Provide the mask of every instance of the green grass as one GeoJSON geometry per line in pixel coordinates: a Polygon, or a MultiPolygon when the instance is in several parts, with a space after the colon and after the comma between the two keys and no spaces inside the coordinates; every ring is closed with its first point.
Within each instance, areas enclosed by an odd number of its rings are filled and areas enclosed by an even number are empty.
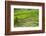
{"type": "Polygon", "coordinates": [[[14,9],[14,26],[17,27],[35,27],[39,25],[39,22],[38,24],[39,21],[38,22],[39,19],[38,15],[39,17],[39,10],[37,9],[14,9]]]}

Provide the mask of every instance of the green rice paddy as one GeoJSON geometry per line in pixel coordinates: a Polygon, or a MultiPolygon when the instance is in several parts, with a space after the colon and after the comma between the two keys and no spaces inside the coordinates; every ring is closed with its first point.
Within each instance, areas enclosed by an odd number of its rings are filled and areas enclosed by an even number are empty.
{"type": "Polygon", "coordinates": [[[20,9],[14,8],[14,26],[17,27],[37,27],[39,24],[39,16],[38,18],[39,14],[39,10],[37,9],[20,9]]]}

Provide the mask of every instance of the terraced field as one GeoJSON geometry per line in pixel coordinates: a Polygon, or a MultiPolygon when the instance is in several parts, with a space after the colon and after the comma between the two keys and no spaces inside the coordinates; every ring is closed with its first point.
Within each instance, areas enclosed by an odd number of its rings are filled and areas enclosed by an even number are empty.
{"type": "Polygon", "coordinates": [[[39,16],[38,18],[39,14],[39,10],[37,9],[14,9],[14,26],[17,27],[35,27],[39,25],[38,21],[39,23],[39,16]]]}

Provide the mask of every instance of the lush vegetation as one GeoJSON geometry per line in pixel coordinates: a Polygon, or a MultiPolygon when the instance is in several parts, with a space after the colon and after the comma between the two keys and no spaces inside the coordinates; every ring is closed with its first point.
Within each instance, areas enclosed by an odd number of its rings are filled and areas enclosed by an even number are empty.
{"type": "Polygon", "coordinates": [[[37,9],[14,9],[14,26],[17,27],[35,27],[39,25],[38,23],[39,21],[38,22],[39,18],[38,20],[39,16],[38,18],[39,14],[39,10],[37,9]]]}

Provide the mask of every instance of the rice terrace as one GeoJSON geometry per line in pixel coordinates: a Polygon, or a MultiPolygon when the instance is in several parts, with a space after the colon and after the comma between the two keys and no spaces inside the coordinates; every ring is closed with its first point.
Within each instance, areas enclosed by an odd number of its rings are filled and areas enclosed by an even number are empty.
{"type": "Polygon", "coordinates": [[[21,8],[23,9],[19,8],[14,8],[14,27],[37,27],[39,24],[39,10],[37,9],[27,9],[21,8]]]}

